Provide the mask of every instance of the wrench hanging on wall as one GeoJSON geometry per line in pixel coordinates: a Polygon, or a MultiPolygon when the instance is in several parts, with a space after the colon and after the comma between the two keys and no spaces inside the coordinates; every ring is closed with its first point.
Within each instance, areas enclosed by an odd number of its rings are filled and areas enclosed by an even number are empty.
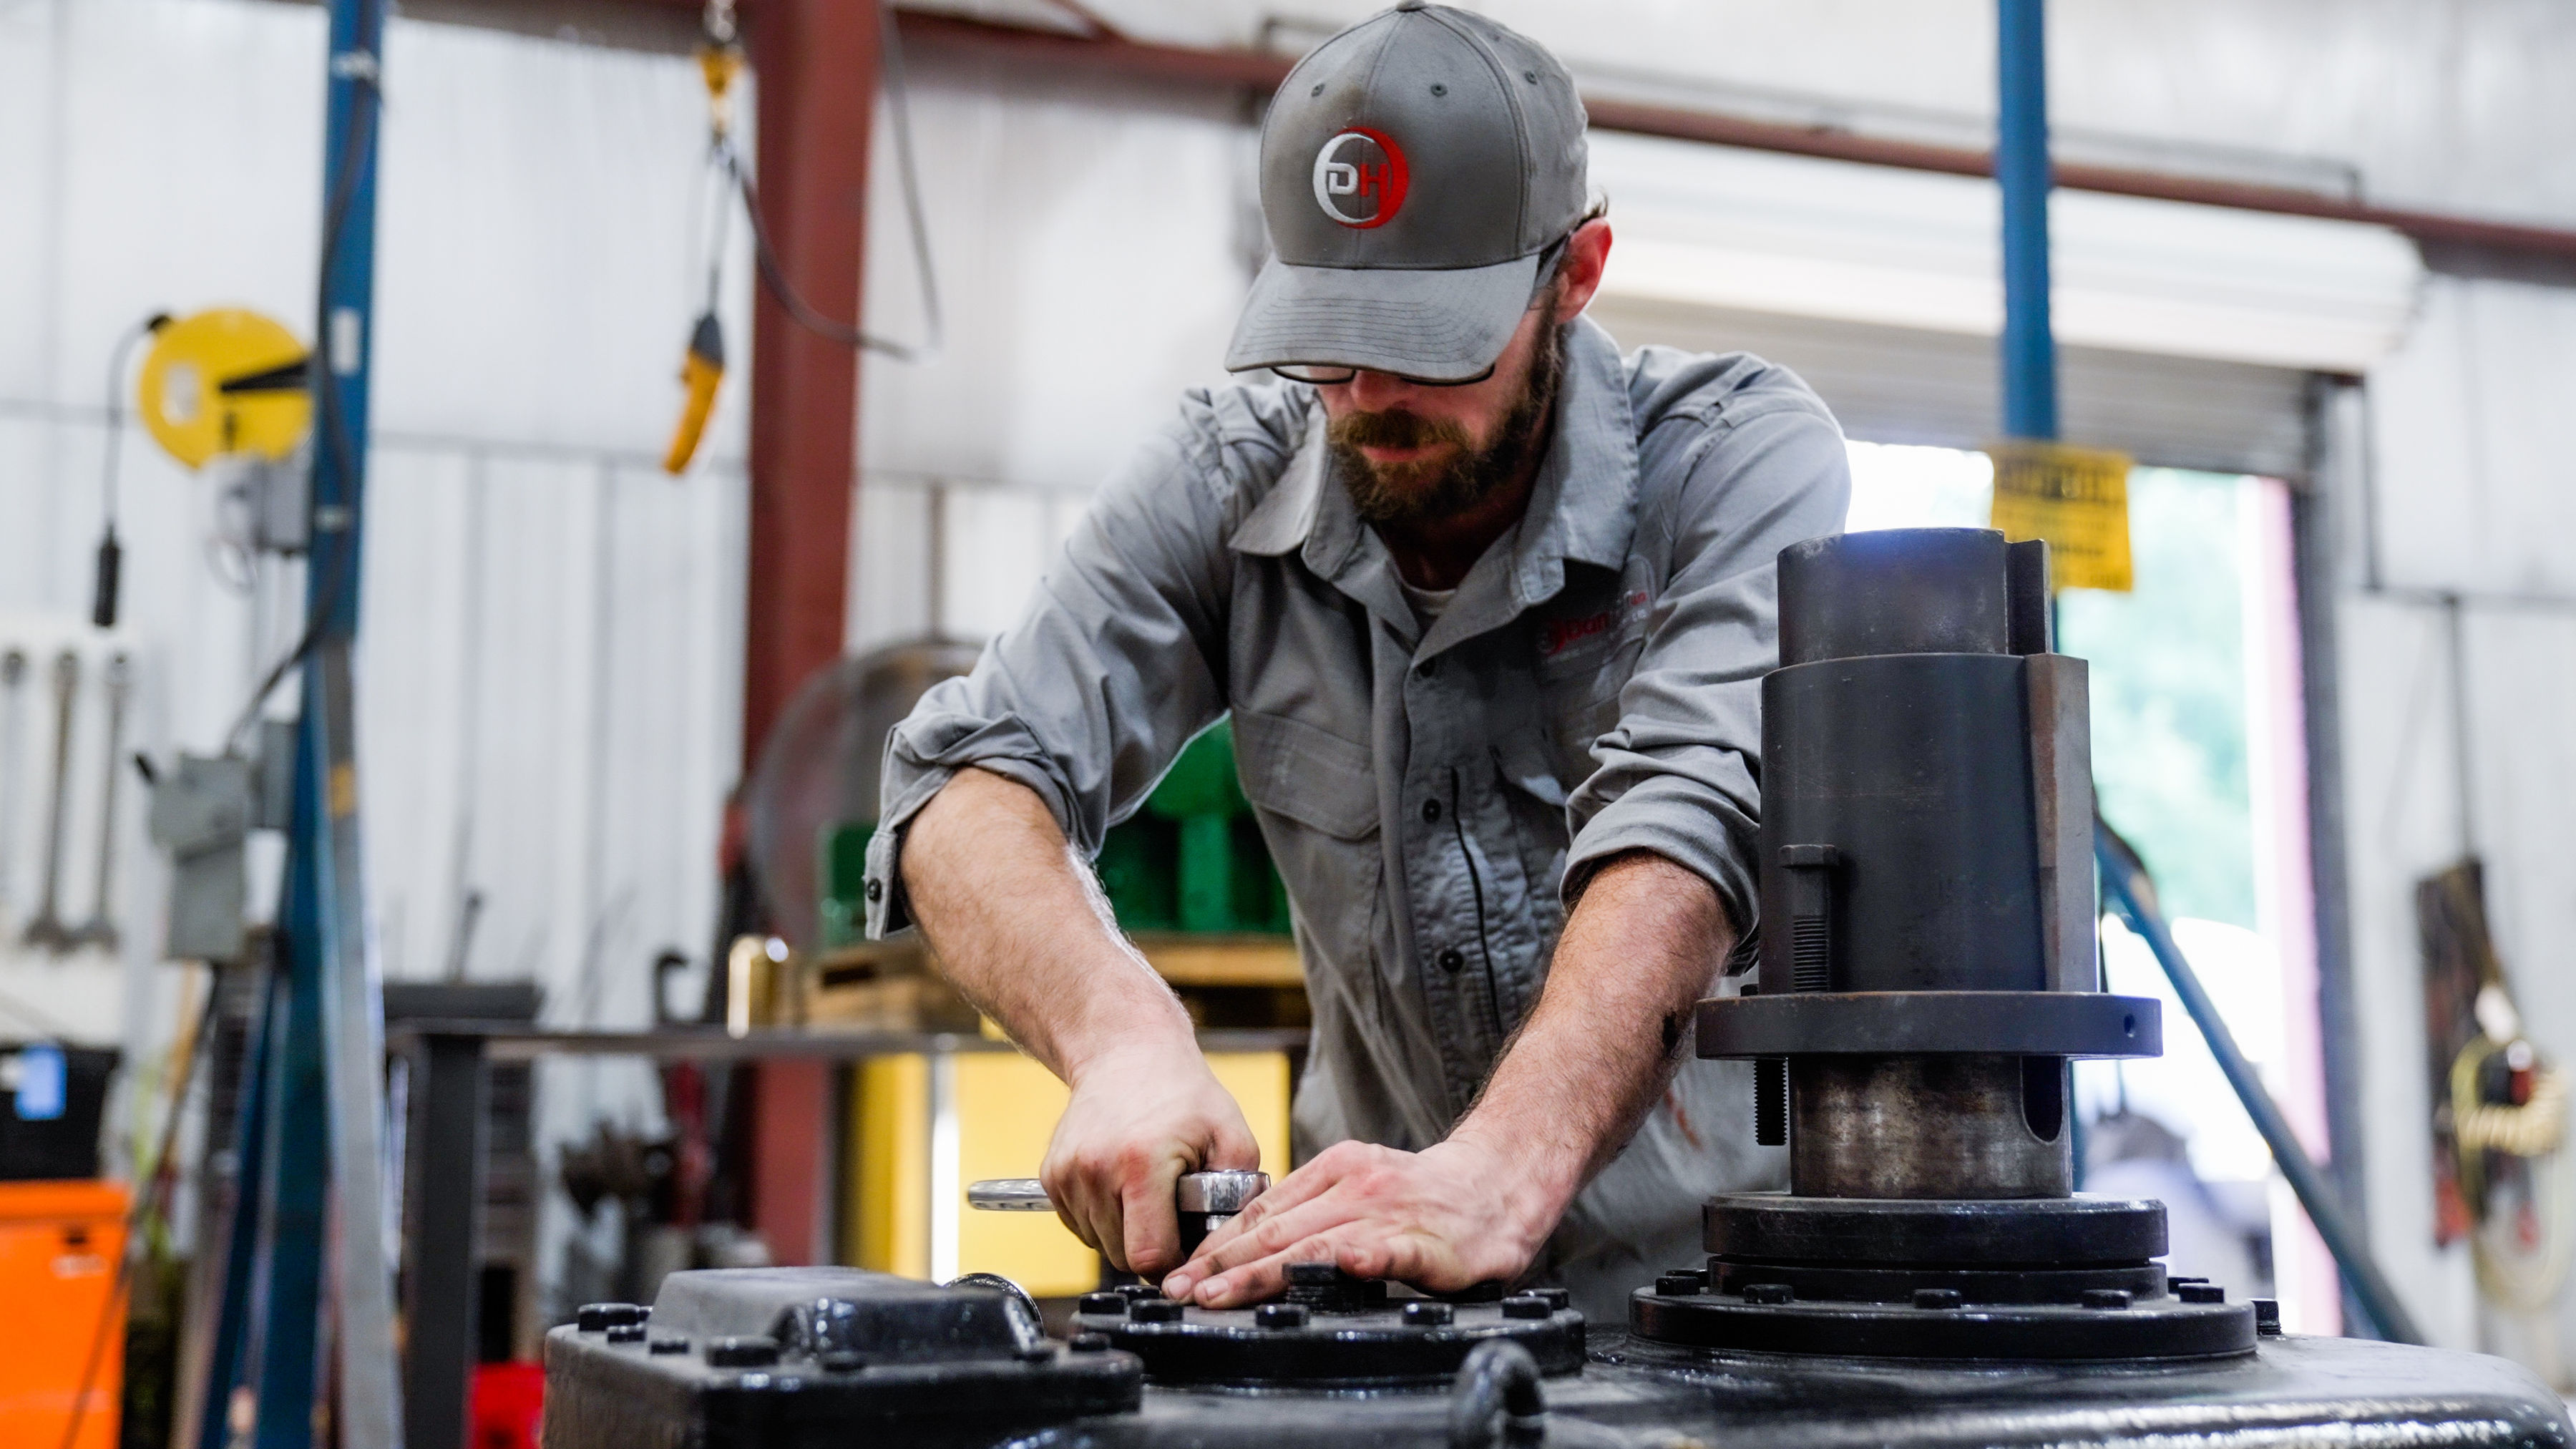
{"type": "Polygon", "coordinates": [[[29,659],[23,649],[12,646],[0,655],[0,919],[11,914],[13,876],[21,810],[24,743],[24,686],[29,659]]]}
{"type": "Polygon", "coordinates": [[[125,719],[131,688],[131,660],[123,651],[110,658],[105,675],[108,708],[107,743],[101,799],[97,862],[92,909],[88,919],[71,933],[75,944],[96,945],[113,952],[120,937],[108,909],[115,860],[118,790],[125,719]]]}
{"type": "Polygon", "coordinates": [[[25,931],[25,944],[66,955],[79,942],[59,918],[60,880],[65,841],[69,786],[69,766],[75,705],[81,670],[78,652],[67,648],[56,657],[53,674],[56,705],[56,726],[51,800],[47,838],[44,881],[38,912],[25,931]]]}

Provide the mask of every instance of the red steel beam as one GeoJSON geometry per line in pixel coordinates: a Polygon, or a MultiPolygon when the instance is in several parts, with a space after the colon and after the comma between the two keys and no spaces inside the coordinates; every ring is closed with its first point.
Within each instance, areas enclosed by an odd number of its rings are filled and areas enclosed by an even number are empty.
{"type": "MultiPolygon", "coordinates": [[[[765,288],[756,294],[752,338],[749,535],[744,666],[743,745],[746,776],[772,724],[805,678],[837,659],[843,647],[854,497],[859,357],[854,350],[801,328],[765,288]]],[[[759,200],[785,278],[822,316],[854,321],[860,316],[870,138],[881,56],[879,0],[766,0],[747,15],[747,46],[757,80],[759,200]]],[[[825,1239],[829,1065],[770,1061],[754,1072],[749,1194],[752,1225],[782,1265],[829,1261],[825,1239]]]]}
{"type": "MultiPolygon", "coordinates": [[[[756,290],[752,340],[749,543],[743,712],[746,773],[774,720],[806,676],[837,658],[843,643],[856,441],[858,354],[799,326],[765,287],[756,290]]],[[[855,320],[860,308],[871,128],[881,55],[878,0],[766,0],[747,15],[748,47],[758,91],[757,173],[761,208],[785,278],[825,318],[855,320]]]]}
{"type": "MultiPolygon", "coordinates": [[[[2068,189],[2383,225],[2423,242],[2576,261],[2576,230],[2369,204],[2299,189],[2100,165],[2062,164],[2055,168],[2056,183],[2068,189]]],[[[1172,46],[982,22],[942,14],[898,12],[903,40],[1147,79],[1261,90],[1276,89],[1295,59],[1263,51],[1172,46]]],[[[1812,157],[1976,177],[1992,175],[1990,152],[1767,121],[1715,111],[1588,95],[1584,100],[1593,126],[1608,130],[1812,157]]]]}

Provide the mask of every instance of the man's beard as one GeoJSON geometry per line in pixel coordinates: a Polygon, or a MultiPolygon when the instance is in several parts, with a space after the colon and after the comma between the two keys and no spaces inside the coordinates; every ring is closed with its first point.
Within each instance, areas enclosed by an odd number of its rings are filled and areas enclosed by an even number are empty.
{"type": "Polygon", "coordinates": [[[1327,442],[1339,474],[1360,518],[1372,524],[1398,524],[1453,517],[1474,508],[1521,474],[1545,440],[1562,368],[1562,327],[1541,326],[1522,391],[1485,448],[1477,450],[1465,430],[1452,420],[1426,418],[1402,409],[1350,413],[1329,423],[1327,442]],[[1359,452],[1360,447],[1413,448],[1444,442],[1451,447],[1435,460],[1378,465],[1359,452]]]}

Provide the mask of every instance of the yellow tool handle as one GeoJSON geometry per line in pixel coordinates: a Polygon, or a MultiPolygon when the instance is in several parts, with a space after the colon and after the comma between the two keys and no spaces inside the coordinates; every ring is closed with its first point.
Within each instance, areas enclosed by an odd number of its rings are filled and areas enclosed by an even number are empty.
{"type": "Polygon", "coordinates": [[[679,422],[664,463],[665,472],[676,476],[685,471],[697,449],[725,371],[720,328],[713,312],[699,318],[681,372],[686,398],[679,422]]]}

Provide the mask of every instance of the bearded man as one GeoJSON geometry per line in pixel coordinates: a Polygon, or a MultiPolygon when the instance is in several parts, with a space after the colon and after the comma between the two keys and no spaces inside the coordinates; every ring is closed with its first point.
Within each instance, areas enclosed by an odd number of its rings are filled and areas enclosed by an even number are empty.
{"type": "Polygon", "coordinates": [[[934,688],[891,737],[867,888],[873,932],[920,925],[954,983],[1072,1088],[1041,1173],[1066,1223],[1114,1262],[1204,1306],[1235,1306],[1280,1292],[1289,1262],[1316,1261],[1442,1293],[1493,1280],[1565,1285],[1593,1318],[1621,1322],[1625,1292],[1699,1255],[1699,1202],[1778,1175],[1750,1144],[1750,1072],[1689,1057],[1690,1011],[1754,921],[1759,677],[1776,663],[1773,560],[1782,546],[1839,528],[1849,489],[1843,439],[1825,406],[1790,373],[1754,358],[1645,349],[1630,357],[1582,313],[1602,281],[1612,230],[1588,192],[1584,115],[1566,70],[1542,47],[1476,14],[1409,0],[1328,40],[1286,78],[1263,126],[1260,189],[1273,255],[1253,285],[1225,363],[1270,379],[1188,394],[1177,420],[1101,490],[1020,622],[992,643],[971,675],[934,688]],[[1258,1166],[1253,1134],[1202,1058],[1183,1007],[1117,930],[1088,869],[1108,827],[1138,808],[1186,741],[1230,713],[1241,784],[1287,887],[1315,1022],[1293,1113],[1297,1169],[1182,1262],[1173,1201],[1178,1173],[1258,1166]]]}

